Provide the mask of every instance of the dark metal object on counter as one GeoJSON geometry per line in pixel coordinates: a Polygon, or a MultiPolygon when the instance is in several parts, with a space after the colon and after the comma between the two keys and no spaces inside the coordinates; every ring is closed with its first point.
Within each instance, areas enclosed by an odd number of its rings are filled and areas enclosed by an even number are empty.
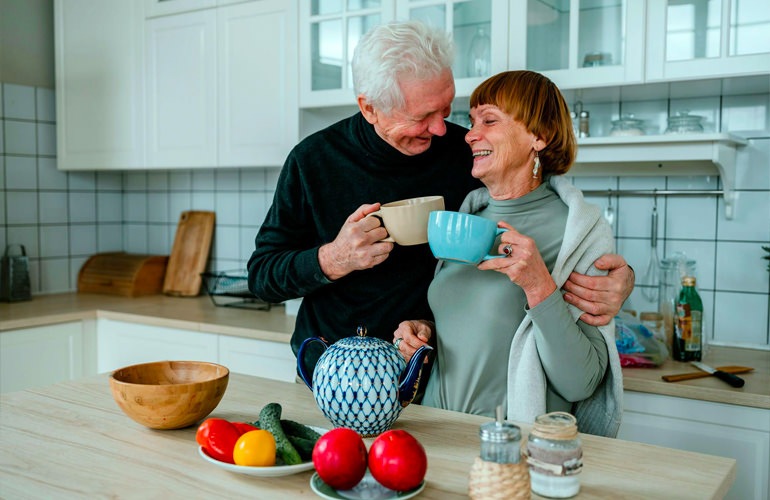
{"type": "Polygon", "coordinates": [[[269,311],[273,304],[262,300],[254,295],[248,288],[247,276],[245,270],[231,270],[233,271],[211,272],[205,272],[200,274],[207,292],[214,305],[220,307],[229,307],[269,311]],[[223,297],[238,298],[242,300],[233,300],[223,299],[223,297]]]}
{"type": "Polygon", "coordinates": [[[29,264],[25,247],[20,244],[11,244],[6,247],[5,252],[0,262],[0,300],[10,302],[29,300],[31,299],[31,286],[29,272],[29,264]],[[19,247],[21,253],[15,254],[10,253],[14,247],[19,247]]]}
{"type": "Polygon", "coordinates": [[[696,361],[691,361],[691,364],[699,369],[716,377],[734,387],[738,388],[743,387],[745,380],[731,373],[713,368],[703,363],[696,361]]]}
{"type": "MultiPolygon", "coordinates": [[[[667,382],[677,382],[685,380],[689,380],[709,377],[710,373],[702,371],[690,372],[664,375],[660,378],[667,382]]],[[[751,367],[741,366],[720,366],[715,369],[729,373],[748,373],[755,369],[751,367]]]]}

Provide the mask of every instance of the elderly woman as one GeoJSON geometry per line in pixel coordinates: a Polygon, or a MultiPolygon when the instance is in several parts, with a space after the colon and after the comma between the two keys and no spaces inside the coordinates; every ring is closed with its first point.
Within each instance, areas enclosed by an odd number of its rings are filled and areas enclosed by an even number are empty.
{"type": "Polygon", "coordinates": [[[622,383],[619,359],[614,341],[614,322],[597,328],[578,320],[582,312],[564,301],[561,288],[572,271],[592,275],[602,274],[593,264],[598,257],[615,250],[611,230],[598,208],[585,202],[581,192],[561,175],[569,170],[575,158],[577,147],[566,102],[554,82],[532,71],[508,71],[489,78],[474,91],[470,99],[471,130],[465,135],[474,155],[472,174],[487,186],[470,192],[460,209],[498,222],[498,226],[509,230],[501,235],[498,250],[508,258],[488,260],[477,266],[441,261],[429,289],[429,301],[436,321],[415,320],[402,322],[394,333],[395,343],[407,358],[422,344],[436,341],[437,355],[422,403],[426,405],[493,417],[497,406],[503,403],[508,419],[531,423],[538,414],[561,410],[576,414],[580,431],[615,437],[621,420],[622,383]]]}

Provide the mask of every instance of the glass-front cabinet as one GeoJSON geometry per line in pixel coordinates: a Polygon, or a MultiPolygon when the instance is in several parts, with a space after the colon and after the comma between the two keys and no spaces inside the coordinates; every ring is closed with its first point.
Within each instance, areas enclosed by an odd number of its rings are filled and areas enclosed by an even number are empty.
{"type": "Polygon", "coordinates": [[[374,26],[392,20],[394,12],[393,0],[311,0],[300,2],[300,78],[301,84],[300,107],[355,104],[355,99],[352,80],[351,65],[354,49],[362,35],[374,26]]]}
{"type": "Polygon", "coordinates": [[[467,96],[484,78],[507,68],[508,10],[509,0],[310,0],[301,2],[300,23],[301,71],[301,108],[335,105],[351,105],[355,103],[351,69],[351,62],[354,49],[362,35],[375,25],[395,19],[416,19],[452,33],[456,49],[454,68],[458,96],[467,96]]]}
{"type": "Polygon", "coordinates": [[[507,69],[508,10],[509,0],[398,0],[397,5],[396,18],[418,20],[451,33],[455,46],[455,60],[453,66],[457,96],[467,97],[478,84],[491,75],[507,69]]]}
{"type": "Polygon", "coordinates": [[[770,2],[766,0],[648,0],[648,39],[646,77],[647,81],[670,80],[682,80],[709,77],[761,75],[770,73],[770,2]]]}
{"type": "Polygon", "coordinates": [[[529,69],[544,73],[563,89],[637,83],[643,81],[644,33],[644,2],[640,0],[511,0],[509,65],[513,69],[529,69]]]}

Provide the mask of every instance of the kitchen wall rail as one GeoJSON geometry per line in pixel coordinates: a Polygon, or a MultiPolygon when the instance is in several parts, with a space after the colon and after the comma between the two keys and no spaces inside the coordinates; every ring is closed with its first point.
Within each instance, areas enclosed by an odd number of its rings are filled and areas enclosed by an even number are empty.
{"type": "Polygon", "coordinates": [[[601,196],[605,195],[612,196],[722,196],[725,192],[721,190],[618,190],[608,189],[606,190],[582,190],[583,194],[587,196],[601,196]]]}

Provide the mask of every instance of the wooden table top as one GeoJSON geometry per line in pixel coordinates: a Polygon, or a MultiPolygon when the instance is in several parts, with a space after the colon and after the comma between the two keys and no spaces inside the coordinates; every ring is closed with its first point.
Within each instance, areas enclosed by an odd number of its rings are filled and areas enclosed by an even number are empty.
{"type": "MultiPolygon", "coordinates": [[[[38,389],[0,394],[0,496],[6,498],[202,498],[318,498],[308,485],[313,471],[277,478],[252,477],[225,471],[207,462],[198,455],[194,427],[170,431],[147,430],[124,415],[112,399],[106,374],[38,389]]],[[[736,462],[731,459],[582,434],[584,461],[579,499],[723,498],[735,478],[736,462]]],[[[479,451],[478,429],[486,418],[414,405],[408,406],[393,427],[407,430],[420,440],[427,450],[429,464],[425,488],[419,498],[442,500],[467,497],[469,470],[479,451]]],[[[325,428],[332,427],[315,405],[311,392],[303,385],[233,374],[224,398],[210,416],[236,420],[255,420],[261,408],[271,401],[283,406],[283,417],[325,428]]],[[[529,426],[521,425],[523,436],[529,433],[529,426]]]]}

